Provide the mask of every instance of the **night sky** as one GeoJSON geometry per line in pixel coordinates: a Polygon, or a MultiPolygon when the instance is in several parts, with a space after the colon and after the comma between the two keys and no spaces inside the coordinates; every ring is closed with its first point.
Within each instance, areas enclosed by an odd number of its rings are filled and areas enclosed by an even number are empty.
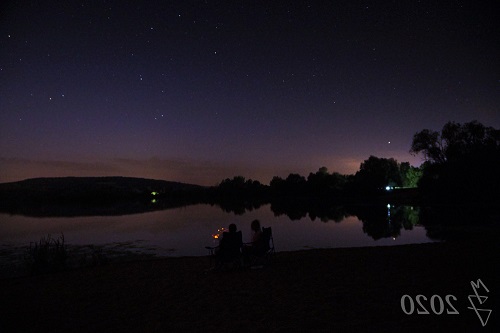
{"type": "Polygon", "coordinates": [[[2,1],[0,16],[0,182],[43,176],[96,176],[115,175],[144,177],[213,185],[225,178],[240,175],[267,183],[275,175],[286,177],[290,172],[306,175],[325,165],[331,172],[356,173],[361,162],[370,156],[389,157],[419,165],[422,160],[409,154],[413,134],[425,128],[440,130],[447,121],[466,122],[476,119],[485,125],[500,128],[500,41],[499,16],[492,3],[479,1],[128,1],[26,1],[2,1]]]}

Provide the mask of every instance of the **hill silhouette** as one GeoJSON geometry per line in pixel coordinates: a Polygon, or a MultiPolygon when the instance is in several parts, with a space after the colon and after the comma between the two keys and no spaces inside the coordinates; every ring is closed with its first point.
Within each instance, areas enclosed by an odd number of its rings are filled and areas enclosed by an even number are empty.
{"type": "Polygon", "coordinates": [[[117,215],[128,214],[179,206],[193,202],[203,195],[205,187],[197,185],[161,180],[117,176],[113,177],[72,177],[50,178],[36,178],[20,181],[0,184],[0,211],[12,214],[21,214],[31,216],[77,216],[100,215],[117,215]]]}

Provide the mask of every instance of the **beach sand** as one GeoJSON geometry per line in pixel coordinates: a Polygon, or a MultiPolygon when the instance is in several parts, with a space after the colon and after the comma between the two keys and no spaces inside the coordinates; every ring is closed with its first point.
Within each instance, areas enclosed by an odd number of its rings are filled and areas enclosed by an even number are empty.
{"type": "MultiPolygon", "coordinates": [[[[460,241],[384,247],[323,249],[276,253],[273,263],[260,269],[249,269],[206,272],[210,260],[206,257],[163,258],[105,265],[37,276],[0,279],[0,332],[9,332],[334,332],[393,332],[441,331],[474,332],[493,331],[494,326],[500,324],[500,254],[498,242],[494,239],[478,241],[460,241]],[[480,291],[489,298],[479,307],[494,310],[484,328],[471,306],[467,296],[474,294],[471,283],[480,279],[490,292],[480,291]],[[444,302],[444,314],[438,315],[433,313],[430,302],[433,295],[438,295],[444,302]],[[402,295],[409,295],[415,303],[414,314],[404,314],[401,304],[402,295]],[[430,314],[416,314],[421,309],[415,300],[419,293],[428,299],[421,301],[430,314]],[[459,314],[447,314],[447,310],[452,310],[446,301],[446,295],[453,295],[457,300],[449,299],[459,314]]],[[[439,297],[433,297],[434,309],[440,310],[439,297]]],[[[410,308],[408,297],[405,297],[407,312],[410,308]]]]}

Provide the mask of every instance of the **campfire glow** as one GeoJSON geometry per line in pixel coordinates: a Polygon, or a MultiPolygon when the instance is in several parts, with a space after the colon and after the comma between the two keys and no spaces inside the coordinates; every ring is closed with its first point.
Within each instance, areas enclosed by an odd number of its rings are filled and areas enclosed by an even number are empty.
{"type": "Polygon", "coordinates": [[[226,229],[223,227],[222,227],[217,230],[217,233],[212,234],[212,237],[215,239],[219,239],[222,235],[223,233],[226,229]]]}

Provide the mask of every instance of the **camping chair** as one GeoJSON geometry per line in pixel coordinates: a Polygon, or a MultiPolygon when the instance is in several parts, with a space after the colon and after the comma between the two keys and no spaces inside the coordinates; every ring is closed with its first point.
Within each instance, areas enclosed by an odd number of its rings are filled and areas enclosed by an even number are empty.
{"type": "Polygon", "coordinates": [[[211,269],[219,269],[223,268],[227,265],[237,268],[241,267],[242,263],[242,248],[243,244],[242,239],[242,234],[241,230],[236,232],[224,232],[220,241],[219,246],[213,247],[205,247],[209,250],[211,269]]]}
{"type": "Polygon", "coordinates": [[[261,267],[265,264],[271,263],[273,259],[275,252],[274,242],[271,227],[263,227],[262,232],[261,244],[249,243],[257,249],[249,252],[249,256],[250,266],[257,268],[261,267]]]}

